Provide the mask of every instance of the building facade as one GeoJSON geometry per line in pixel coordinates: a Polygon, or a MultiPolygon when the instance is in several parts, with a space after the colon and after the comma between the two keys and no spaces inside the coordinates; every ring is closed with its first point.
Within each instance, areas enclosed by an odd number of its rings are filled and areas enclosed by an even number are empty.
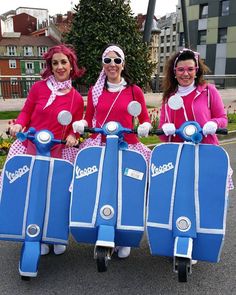
{"type": "MultiPolygon", "coordinates": [[[[217,75],[229,75],[236,74],[236,0],[186,0],[186,6],[190,39],[190,47],[193,49],[198,51],[210,69],[212,74],[217,75]]],[[[181,18],[181,8],[179,11],[179,48],[183,47],[184,45],[183,22],[181,18]]],[[[180,0],[179,1],[179,8],[180,4],[180,0]]]]}

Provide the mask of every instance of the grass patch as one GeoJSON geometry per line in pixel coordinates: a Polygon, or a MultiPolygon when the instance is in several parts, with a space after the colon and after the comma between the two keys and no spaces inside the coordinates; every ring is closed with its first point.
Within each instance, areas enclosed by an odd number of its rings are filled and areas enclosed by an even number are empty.
{"type": "Polygon", "coordinates": [[[17,118],[18,115],[20,111],[2,111],[4,112],[0,112],[0,120],[14,119],[17,118]]]}
{"type": "Polygon", "coordinates": [[[0,156],[0,169],[2,169],[5,162],[7,156],[5,154],[4,156],[0,156]]]}

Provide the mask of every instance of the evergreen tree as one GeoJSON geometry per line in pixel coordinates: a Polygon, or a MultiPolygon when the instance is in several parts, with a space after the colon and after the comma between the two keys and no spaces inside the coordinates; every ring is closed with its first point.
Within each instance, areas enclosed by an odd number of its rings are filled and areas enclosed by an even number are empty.
{"type": "Polygon", "coordinates": [[[120,45],[124,50],[126,57],[126,65],[133,82],[137,84],[141,87],[145,87],[150,82],[152,70],[154,65],[149,61],[148,45],[142,41],[142,35],[138,30],[136,21],[133,15],[129,4],[130,0],[80,0],[79,4],[74,7],[75,13],[71,26],[71,30],[65,35],[64,42],[72,44],[74,47],[78,56],[79,66],[86,68],[86,73],[78,82],[89,86],[94,84],[100,72],[102,66],[101,61],[101,57],[104,47],[108,44],[112,43],[120,45]]]}

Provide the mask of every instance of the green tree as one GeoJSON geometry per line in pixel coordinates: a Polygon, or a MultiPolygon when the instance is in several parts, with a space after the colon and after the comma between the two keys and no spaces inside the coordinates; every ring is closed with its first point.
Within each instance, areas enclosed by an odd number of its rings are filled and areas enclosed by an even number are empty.
{"type": "Polygon", "coordinates": [[[70,31],[65,36],[63,41],[73,45],[77,53],[80,67],[83,66],[86,70],[85,75],[77,82],[86,84],[88,86],[94,84],[101,69],[101,55],[105,46],[110,43],[114,43],[120,45],[124,50],[126,57],[126,65],[133,82],[144,88],[150,81],[152,70],[154,65],[149,61],[148,45],[142,41],[142,35],[137,28],[137,24],[130,7],[129,1],[121,0],[80,0],[79,4],[74,7],[75,15],[72,22],[70,31]]]}

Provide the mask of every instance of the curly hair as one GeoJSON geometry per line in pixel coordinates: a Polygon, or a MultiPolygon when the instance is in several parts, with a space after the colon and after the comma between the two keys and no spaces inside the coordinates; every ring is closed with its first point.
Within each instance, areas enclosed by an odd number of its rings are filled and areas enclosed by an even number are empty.
{"type": "Polygon", "coordinates": [[[71,78],[73,79],[81,77],[84,73],[84,69],[79,69],[77,63],[78,62],[76,54],[72,46],[70,45],[62,44],[50,48],[43,56],[46,62],[46,67],[44,71],[43,71],[41,75],[43,79],[47,78],[51,75],[53,75],[52,70],[52,59],[54,54],[57,53],[61,53],[67,56],[72,68],[70,75],[71,78]]]}
{"type": "Polygon", "coordinates": [[[210,70],[204,63],[197,52],[195,52],[190,49],[185,49],[183,50],[178,52],[172,55],[167,61],[164,70],[164,76],[162,84],[163,94],[162,98],[164,103],[171,95],[177,91],[178,86],[178,82],[175,76],[175,72],[174,68],[178,63],[179,61],[188,60],[194,60],[195,64],[198,69],[196,73],[195,83],[196,87],[198,85],[202,85],[206,83],[206,81],[203,75],[211,71],[210,70]]]}

